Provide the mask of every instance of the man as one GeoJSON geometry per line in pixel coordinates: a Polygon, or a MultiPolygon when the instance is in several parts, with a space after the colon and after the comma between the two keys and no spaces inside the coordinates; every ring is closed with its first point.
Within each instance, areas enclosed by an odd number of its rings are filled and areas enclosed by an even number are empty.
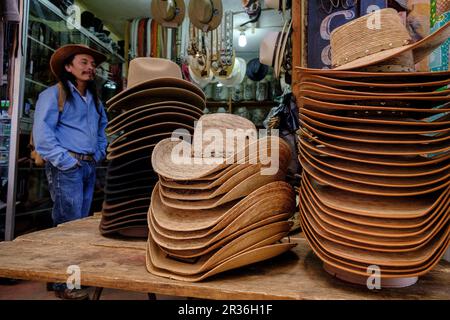
{"type": "MultiPolygon", "coordinates": [[[[60,48],[52,55],[50,62],[51,71],[58,80],[58,84],[48,88],[40,94],[36,106],[33,130],[33,136],[36,152],[46,161],[45,168],[51,197],[54,204],[52,214],[54,225],[56,225],[88,216],[93,196],[96,176],[96,164],[104,159],[106,152],[107,141],[105,133],[107,118],[103,106],[98,97],[95,85],[95,68],[107,59],[104,55],[83,45],[68,45],[60,48]]],[[[55,284],[54,289],[57,296],[64,299],[84,299],[88,297],[87,293],[80,290],[69,290],[65,284],[55,284]]]]}

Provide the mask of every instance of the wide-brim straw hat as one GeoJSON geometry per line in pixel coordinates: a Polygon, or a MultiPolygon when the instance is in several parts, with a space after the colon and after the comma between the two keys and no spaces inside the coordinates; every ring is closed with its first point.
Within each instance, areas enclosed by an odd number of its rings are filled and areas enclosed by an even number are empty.
{"type": "Polygon", "coordinates": [[[230,76],[225,78],[223,77],[217,77],[218,82],[227,87],[233,87],[240,84],[243,81],[246,74],[246,63],[244,59],[242,58],[236,57],[235,60],[234,66],[232,72],[230,76]]]}
{"type": "Polygon", "coordinates": [[[399,15],[395,9],[388,8],[378,10],[347,23],[333,31],[330,38],[331,46],[332,66],[334,70],[348,70],[366,67],[372,65],[379,65],[383,62],[397,57],[412,51],[413,58],[412,65],[421,61],[447,40],[450,36],[450,22],[446,24],[438,30],[432,34],[415,43],[411,44],[411,38],[399,15]]]}
{"type": "Polygon", "coordinates": [[[178,261],[167,256],[158,246],[154,246],[155,250],[152,259],[154,266],[160,269],[166,270],[172,273],[183,275],[193,275],[207,272],[217,265],[234,255],[248,250],[259,243],[261,246],[273,244],[282,239],[288,234],[290,223],[288,222],[280,222],[271,224],[258,228],[240,236],[221,248],[213,252],[206,254],[193,264],[188,264],[182,261],[178,261]]]}
{"type": "Polygon", "coordinates": [[[391,230],[383,228],[377,228],[358,225],[353,228],[341,228],[338,220],[328,216],[323,211],[317,210],[315,204],[302,193],[301,195],[304,217],[308,222],[317,234],[330,241],[353,248],[367,250],[373,252],[389,253],[400,252],[409,252],[414,251],[431,241],[435,237],[439,237],[448,220],[444,216],[444,212],[448,209],[448,205],[442,208],[435,217],[436,223],[430,222],[424,227],[415,232],[411,232],[408,230],[402,234],[396,234],[391,230]],[[373,230],[379,231],[381,235],[373,234],[373,230]]]}
{"type": "MultiPolygon", "coordinates": [[[[124,96],[123,98],[111,104],[107,110],[109,112],[117,110],[123,110],[127,111],[145,105],[158,103],[168,101],[170,96],[170,100],[175,100],[187,103],[203,110],[206,104],[204,95],[200,95],[193,91],[192,90],[179,87],[156,87],[154,88],[141,90],[124,96]]],[[[189,84],[199,90],[201,90],[193,84],[189,84]]]]}
{"type": "MultiPolygon", "coordinates": [[[[252,226],[254,226],[262,221],[287,213],[285,210],[293,206],[289,204],[294,200],[289,201],[285,198],[270,197],[271,201],[259,201],[259,206],[254,205],[245,211],[240,213],[228,226],[214,233],[196,232],[192,235],[192,232],[187,233],[165,230],[159,226],[153,217],[153,211],[150,210],[148,220],[153,240],[160,246],[166,250],[174,251],[179,253],[179,255],[183,255],[183,251],[200,250],[209,249],[210,246],[220,241],[224,243],[238,234],[243,234],[252,226]]],[[[293,212],[289,212],[289,216],[293,216],[293,212]]]]}
{"type": "Polygon", "coordinates": [[[186,110],[187,113],[200,117],[204,114],[201,109],[185,102],[168,100],[152,104],[143,105],[133,108],[122,113],[118,115],[113,119],[110,120],[107,128],[112,128],[120,124],[125,122],[129,119],[132,119],[140,115],[146,114],[148,112],[152,113],[159,112],[160,108],[168,108],[168,110],[175,110],[181,109],[186,110]],[[155,108],[155,111],[150,110],[155,108]]]}
{"type": "Polygon", "coordinates": [[[330,78],[339,80],[371,82],[383,84],[391,84],[389,83],[401,84],[402,82],[409,83],[415,82],[419,84],[422,83],[440,81],[447,81],[450,77],[450,71],[428,72],[367,72],[348,70],[324,69],[315,69],[296,66],[295,70],[299,73],[299,77],[307,76],[311,75],[328,77],[330,78]]]}
{"type": "Polygon", "coordinates": [[[383,90],[379,92],[371,90],[374,88],[370,87],[358,86],[351,89],[345,89],[318,83],[305,81],[302,81],[298,87],[300,90],[304,90],[327,93],[335,94],[339,94],[349,96],[353,95],[376,96],[380,96],[387,97],[392,96],[415,97],[413,96],[421,97],[442,96],[450,94],[450,89],[439,90],[433,91],[425,91],[413,92],[409,91],[399,92],[386,92],[383,90]]]}
{"type": "Polygon", "coordinates": [[[129,238],[148,238],[149,231],[148,230],[148,226],[143,224],[143,221],[136,221],[138,222],[121,224],[115,228],[107,230],[103,228],[100,223],[99,228],[101,235],[108,237],[109,236],[115,236],[117,235],[129,238]]]}
{"type": "Polygon", "coordinates": [[[285,182],[281,181],[276,181],[261,187],[255,190],[249,195],[242,200],[231,202],[219,207],[209,210],[183,210],[171,208],[165,205],[162,201],[158,184],[153,191],[151,200],[153,213],[155,220],[160,227],[169,230],[188,233],[191,232],[206,231],[205,235],[213,233],[222,229],[228,225],[242,213],[255,204],[268,198],[272,195],[277,196],[281,199],[285,197],[285,203],[293,205],[291,200],[294,198],[292,187],[285,182]]]}
{"type": "MultiPolygon", "coordinates": [[[[155,149],[152,155],[152,164],[154,169],[161,175],[167,178],[179,180],[188,180],[199,179],[227,167],[227,164],[232,164],[236,163],[235,157],[245,157],[247,151],[258,146],[262,147],[266,144],[282,145],[286,144],[283,140],[276,137],[269,137],[261,139],[256,139],[256,130],[254,124],[248,120],[239,116],[230,114],[212,114],[203,116],[197,123],[194,133],[193,143],[176,139],[174,140],[168,139],[161,141],[155,149]],[[182,156],[191,157],[189,163],[178,163],[172,158],[174,150],[179,150],[180,147],[186,148],[186,151],[191,153],[182,156]],[[211,144],[212,140],[217,143],[215,137],[210,134],[220,134],[225,138],[219,145],[211,144]],[[235,141],[238,137],[252,144],[243,146],[237,145],[243,141],[235,141]],[[228,130],[232,130],[233,136],[226,135],[228,130]],[[255,138],[256,141],[249,141],[248,138],[255,138]],[[239,148],[244,148],[241,150],[236,150],[239,148]],[[209,164],[207,160],[212,160],[209,164]]],[[[237,159],[240,161],[244,159],[237,159]]]]}
{"type": "Polygon", "coordinates": [[[196,28],[200,29],[205,32],[211,31],[216,29],[220,25],[222,20],[223,12],[222,0],[191,0],[189,3],[188,13],[189,11],[189,18],[191,22],[196,28]]]}
{"type": "Polygon", "coordinates": [[[199,77],[197,73],[194,72],[190,64],[188,67],[190,77],[193,82],[197,84],[200,88],[204,88],[213,81],[214,75],[210,68],[206,77],[199,77]]]}
{"type": "Polygon", "coordinates": [[[197,87],[188,81],[182,79],[181,69],[177,64],[167,59],[142,57],[140,58],[136,58],[130,61],[127,82],[127,89],[116,95],[107,102],[107,105],[110,106],[131,94],[139,92],[148,89],[163,87],[169,87],[182,88],[191,91],[204,99],[204,93],[197,87]]]}
{"type": "Polygon", "coordinates": [[[403,80],[399,82],[390,82],[386,83],[380,82],[374,82],[369,79],[362,81],[356,81],[351,79],[347,80],[334,78],[329,76],[301,73],[299,76],[299,82],[295,83],[297,85],[304,82],[319,84],[335,88],[359,91],[370,91],[373,93],[382,93],[391,94],[395,93],[422,92],[431,92],[446,86],[450,84],[450,78],[448,79],[433,81],[411,82],[407,82],[407,80],[403,80]]]}
{"type": "Polygon", "coordinates": [[[151,204],[151,208],[152,214],[155,221],[155,228],[162,234],[169,238],[177,239],[196,238],[202,238],[224,229],[232,223],[239,224],[246,219],[250,219],[251,223],[256,222],[252,215],[252,210],[260,206],[269,208],[273,204],[279,207],[282,212],[294,213],[295,205],[293,200],[295,197],[292,187],[283,181],[275,181],[257,189],[243,199],[231,202],[211,210],[188,210],[176,209],[166,206],[163,202],[158,188],[162,185],[158,183],[152,193],[151,204]]]}
{"type": "Polygon", "coordinates": [[[117,126],[113,129],[108,131],[108,137],[119,132],[123,132],[121,136],[117,140],[121,139],[123,136],[130,135],[135,135],[138,131],[142,131],[149,126],[149,123],[168,122],[175,122],[188,125],[192,125],[199,117],[184,112],[184,109],[179,110],[182,112],[163,112],[171,110],[167,107],[165,110],[161,109],[160,112],[146,115],[142,114],[140,118],[136,118],[130,121],[128,121],[117,126]]]}
{"type": "Polygon", "coordinates": [[[77,54],[86,54],[92,56],[97,66],[106,61],[107,57],[102,53],[91,48],[85,45],[74,44],[70,44],[61,47],[56,50],[52,55],[50,61],[50,68],[54,76],[58,79],[60,78],[64,70],[64,62],[70,57],[77,54]]]}
{"type": "Polygon", "coordinates": [[[163,0],[151,0],[151,10],[152,18],[158,22],[161,25],[165,27],[171,27],[175,28],[179,26],[183,22],[185,15],[186,10],[184,0],[175,0],[171,1],[163,0]]]}
{"type": "Polygon", "coordinates": [[[156,267],[153,264],[153,257],[156,253],[151,250],[155,248],[154,243],[149,237],[148,246],[148,250],[146,256],[146,260],[147,270],[151,273],[155,275],[181,281],[192,282],[196,282],[201,281],[216,274],[241,267],[247,265],[266,260],[277,256],[292,249],[297,244],[289,243],[279,243],[255,248],[233,256],[219,264],[209,271],[207,272],[196,275],[178,275],[156,267]]]}
{"type": "MultiPolygon", "coordinates": [[[[313,229],[306,219],[301,214],[301,223],[307,239],[313,250],[324,263],[325,270],[334,276],[349,282],[365,285],[368,279],[367,269],[372,263],[351,260],[357,255],[363,252],[370,260],[375,261],[374,256],[380,256],[380,254],[373,255],[369,251],[361,249],[351,249],[347,247],[339,245],[320,237],[313,229]],[[343,247],[350,254],[341,255],[343,247]]],[[[380,265],[381,272],[380,279],[382,287],[403,287],[412,285],[417,282],[418,277],[428,272],[438,263],[445,251],[445,249],[448,245],[448,239],[436,245],[426,247],[427,253],[421,252],[417,252],[416,257],[411,253],[406,259],[416,258],[419,262],[412,266],[392,266],[380,265]]],[[[393,253],[396,257],[400,253],[393,253]]]]}

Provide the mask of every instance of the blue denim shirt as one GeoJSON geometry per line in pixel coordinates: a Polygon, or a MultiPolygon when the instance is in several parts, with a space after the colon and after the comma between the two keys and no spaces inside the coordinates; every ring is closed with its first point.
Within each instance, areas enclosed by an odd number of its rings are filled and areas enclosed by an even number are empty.
{"type": "Polygon", "coordinates": [[[57,85],[48,88],[40,93],[36,106],[33,129],[33,138],[36,150],[40,154],[42,158],[61,170],[66,170],[71,168],[77,164],[77,160],[68,153],[70,151],[82,154],[93,154],[95,161],[98,162],[104,159],[106,152],[107,141],[105,131],[107,124],[107,117],[102,103],[100,103],[101,117],[97,111],[92,95],[87,89],[86,96],[86,102],[82,97],[79,92],[73,84],[69,82],[69,86],[72,92],[72,97],[66,99],[63,111],[60,115],[58,108],[58,97],[59,91],[57,85]]]}

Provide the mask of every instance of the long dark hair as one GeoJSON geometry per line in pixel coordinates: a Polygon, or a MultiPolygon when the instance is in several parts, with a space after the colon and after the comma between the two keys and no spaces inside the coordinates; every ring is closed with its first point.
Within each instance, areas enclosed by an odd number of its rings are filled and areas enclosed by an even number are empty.
{"type": "MultiPolygon", "coordinates": [[[[72,93],[68,84],[68,80],[75,86],[77,85],[77,81],[74,75],[63,68],[62,73],[59,77],[59,81],[61,81],[63,87],[66,94],[66,98],[69,99],[73,98],[72,93]]],[[[101,116],[99,96],[95,82],[95,80],[90,80],[87,84],[87,88],[92,94],[96,109],[100,116],[101,116]]],[[[64,66],[71,64],[75,58],[76,54],[69,56],[63,63],[63,67],[64,66]]]]}

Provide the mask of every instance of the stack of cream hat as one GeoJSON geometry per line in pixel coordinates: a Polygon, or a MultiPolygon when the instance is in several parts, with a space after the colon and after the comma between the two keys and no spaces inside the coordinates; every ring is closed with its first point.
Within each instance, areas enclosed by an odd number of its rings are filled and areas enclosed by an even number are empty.
{"type": "Polygon", "coordinates": [[[181,72],[179,67],[169,60],[153,58],[138,58],[131,61],[129,70],[128,83],[128,89],[117,95],[107,102],[108,111],[112,118],[107,127],[107,135],[114,138],[109,145],[107,159],[110,160],[106,176],[105,199],[102,210],[102,218],[100,228],[103,235],[118,234],[140,237],[147,237],[148,233],[147,222],[147,213],[150,202],[150,195],[158,179],[151,166],[151,154],[155,145],[160,141],[171,136],[174,130],[182,129],[192,133],[195,121],[199,119],[205,106],[205,98],[203,92],[190,82],[181,79],[181,72]]]}
{"type": "Polygon", "coordinates": [[[157,144],[152,155],[152,164],[160,179],[153,191],[148,218],[150,233],[148,240],[147,268],[150,273],[164,277],[185,281],[199,281],[218,273],[274,257],[292,248],[293,244],[280,241],[288,234],[292,224],[289,220],[295,210],[295,197],[292,187],[284,181],[285,174],[290,157],[290,150],[288,145],[276,136],[256,139],[256,130],[253,124],[245,118],[228,114],[213,114],[203,116],[197,124],[192,144],[178,139],[166,139],[157,144]],[[231,132],[238,135],[225,135],[231,132]]]}
{"type": "Polygon", "coordinates": [[[299,141],[300,161],[303,167],[302,185],[300,194],[301,221],[307,240],[330,274],[347,281],[366,285],[369,276],[380,280],[382,287],[402,287],[412,285],[438,263],[449,244],[450,237],[449,208],[450,184],[450,89],[450,72],[410,72],[414,65],[450,36],[450,24],[416,44],[409,44],[410,38],[396,11],[392,9],[384,9],[355,20],[335,30],[331,36],[333,70],[320,70],[297,68],[301,82],[293,89],[299,98],[301,129],[299,141]],[[379,16],[380,28],[369,29],[368,21],[376,21],[379,16]],[[359,68],[358,72],[349,70],[359,68]]]}

